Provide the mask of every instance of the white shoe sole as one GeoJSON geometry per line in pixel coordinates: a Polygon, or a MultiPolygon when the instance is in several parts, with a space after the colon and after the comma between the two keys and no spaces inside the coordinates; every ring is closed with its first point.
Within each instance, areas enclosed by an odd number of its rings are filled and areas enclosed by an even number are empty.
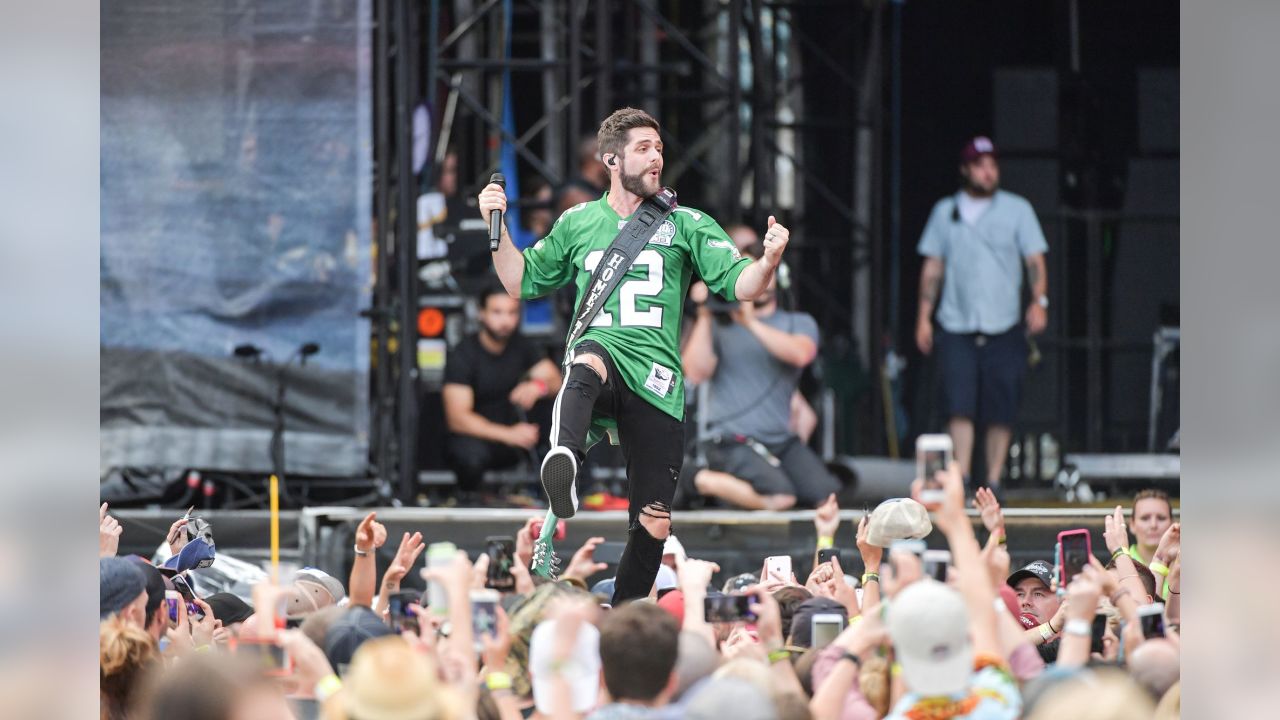
{"type": "Polygon", "coordinates": [[[560,519],[573,518],[578,508],[578,500],[576,489],[577,462],[571,451],[563,447],[556,447],[551,449],[542,462],[540,475],[542,486],[550,504],[553,513],[560,519]]]}

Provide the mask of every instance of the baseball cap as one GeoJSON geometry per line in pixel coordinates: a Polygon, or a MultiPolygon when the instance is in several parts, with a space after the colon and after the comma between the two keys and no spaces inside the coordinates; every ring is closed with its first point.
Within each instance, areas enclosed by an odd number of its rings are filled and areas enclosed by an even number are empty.
{"type": "Polygon", "coordinates": [[[998,155],[995,145],[989,137],[985,136],[978,136],[971,139],[963,148],[961,154],[961,162],[966,164],[973,162],[978,159],[983,155],[989,155],[996,156],[998,155]]]}
{"type": "Polygon", "coordinates": [[[357,606],[350,608],[331,625],[325,637],[324,652],[332,667],[336,670],[351,663],[358,648],[368,640],[394,634],[390,627],[371,609],[363,606],[357,606]]]}
{"type": "Polygon", "coordinates": [[[749,587],[759,584],[759,579],[754,573],[743,573],[727,579],[723,586],[723,592],[727,594],[739,593],[749,587]]]}
{"type": "Polygon", "coordinates": [[[181,551],[164,562],[163,567],[180,573],[193,569],[210,567],[215,559],[215,547],[202,538],[198,537],[193,539],[184,546],[181,551]]]}
{"type": "Polygon", "coordinates": [[[303,568],[296,573],[293,584],[285,593],[286,599],[285,616],[291,618],[298,618],[320,609],[336,604],[346,597],[345,589],[340,581],[321,570],[314,568],[303,568]]]}
{"type": "Polygon", "coordinates": [[[1006,584],[1011,588],[1015,587],[1018,583],[1027,578],[1034,577],[1044,583],[1046,587],[1052,587],[1053,568],[1048,562],[1041,560],[1037,560],[1032,562],[1011,574],[1008,578],[1006,584]]]}
{"type": "Polygon", "coordinates": [[[888,608],[887,626],[895,648],[895,655],[902,668],[903,677],[911,691],[926,696],[948,695],[962,691],[968,686],[973,667],[973,649],[968,637],[969,620],[963,599],[959,592],[942,583],[928,580],[910,584],[897,594],[888,608]]]}
{"type": "Polygon", "coordinates": [[[888,547],[894,540],[925,538],[932,530],[932,525],[929,519],[927,510],[919,503],[909,498],[893,498],[884,501],[873,510],[868,520],[867,539],[870,544],[881,547],[888,547]]]}
{"type": "Polygon", "coordinates": [[[220,620],[225,627],[234,623],[242,622],[254,614],[254,609],[241,598],[231,593],[222,592],[216,593],[205,599],[205,603],[209,605],[215,619],[220,620]]]}
{"type": "Polygon", "coordinates": [[[658,599],[657,605],[664,610],[673,616],[682,627],[684,616],[684,596],[681,590],[673,590],[666,593],[658,599]]]}
{"type": "Polygon", "coordinates": [[[611,603],[615,588],[616,578],[606,578],[595,583],[590,589],[591,594],[603,598],[603,602],[611,603]]]}
{"type": "Polygon", "coordinates": [[[674,570],[667,566],[660,565],[655,580],[656,588],[659,593],[665,590],[673,589],[678,586],[677,576],[674,570]]]}
{"type": "MultiPolygon", "coordinates": [[[[569,682],[571,693],[571,705],[573,712],[584,713],[595,707],[598,695],[601,666],[599,655],[599,630],[593,625],[585,622],[579,629],[575,644],[567,660],[561,665],[559,676],[569,682]]],[[[538,625],[531,636],[529,648],[529,669],[535,706],[540,713],[549,714],[554,710],[552,705],[554,690],[553,681],[558,673],[551,668],[555,662],[554,653],[556,620],[547,620],[538,625]]]]}
{"type": "Polygon", "coordinates": [[[135,555],[128,558],[141,570],[145,580],[145,587],[148,597],[146,605],[146,614],[149,620],[162,603],[164,599],[166,590],[166,579],[155,566],[140,556],[135,555]]]}
{"type": "Polygon", "coordinates": [[[118,557],[100,558],[100,620],[120,611],[132,602],[147,590],[147,581],[140,567],[133,561],[118,557]]]}

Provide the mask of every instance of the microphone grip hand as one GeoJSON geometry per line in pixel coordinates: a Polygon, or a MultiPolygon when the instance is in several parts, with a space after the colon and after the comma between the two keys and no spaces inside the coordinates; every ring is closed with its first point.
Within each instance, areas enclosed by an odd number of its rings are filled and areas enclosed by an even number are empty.
{"type": "Polygon", "coordinates": [[[488,215],[489,223],[489,244],[491,252],[496,252],[500,242],[503,217],[506,208],[505,187],[505,177],[500,173],[494,173],[490,179],[490,184],[482,191],[481,200],[481,208],[485,210],[485,194],[500,194],[502,200],[499,206],[490,199],[490,207],[488,215]],[[498,193],[492,192],[496,185],[498,193]]]}

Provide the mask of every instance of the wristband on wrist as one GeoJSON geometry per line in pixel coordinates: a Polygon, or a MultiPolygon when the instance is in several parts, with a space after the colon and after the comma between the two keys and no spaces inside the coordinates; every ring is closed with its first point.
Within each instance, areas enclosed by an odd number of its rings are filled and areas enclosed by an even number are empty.
{"type": "Polygon", "coordinates": [[[784,649],[779,649],[768,653],[767,657],[770,664],[774,664],[780,661],[787,660],[791,657],[791,651],[784,649]]]}
{"type": "Polygon", "coordinates": [[[314,694],[319,702],[323,703],[339,691],[342,687],[342,681],[337,675],[331,673],[317,682],[314,688],[314,694]]]}
{"type": "Polygon", "coordinates": [[[880,576],[876,573],[872,572],[868,572],[864,573],[861,579],[862,585],[865,586],[869,582],[880,582],[880,576]]]}
{"type": "Polygon", "coordinates": [[[848,660],[854,663],[855,668],[861,668],[862,662],[860,658],[857,654],[845,650],[839,659],[839,661],[848,660]]]}
{"type": "Polygon", "coordinates": [[[1167,577],[1170,571],[1169,567],[1158,561],[1153,561],[1148,567],[1153,573],[1161,575],[1163,577],[1167,577]]]}
{"type": "Polygon", "coordinates": [[[354,553],[358,557],[365,557],[370,555],[371,551],[362,551],[357,544],[353,546],[354,553]]]}
{"type": "Polygon", "coordinates": [[[817,548],[820,550],[834,548],[834,538],[830,537],[819,536],[817,539],[817,548]]]}
{"type": "Polygon", "coordinates": [[[1007,545],[1007,535],[1003,532],[1001,532],[997,540],[997,544],[1002,545],[1007,545]]]}
{"type": "Polygon", "coordinates": [[[1085,637],[1092,637],[1092,627],[1090,622],[1079,618],[1068,619],[1064,626],[1063,632],[1068,635],[1073,635],[1085,637]]]}
{"type": "Polygon", "coordinates": [[[1047,623],[1038,626],[1039,633],[1043,641],[1048,642],[1052,638],[1054,634],[1047,623]]]}
{"type": "Polygon", "coordinates": [[[1114,561],[1122,555],[1127,554],[1126,550],[1123,548],[1118,548],[1112,552],[1111,556],[1111,560],[1114,561]]]}
{"type": "Polygon", "coordinates": [[[512,687],[512,678],[507,672],[491,672],[486,675],[485,680],[485,687],[491,691],[510,690],[512,687]]]}

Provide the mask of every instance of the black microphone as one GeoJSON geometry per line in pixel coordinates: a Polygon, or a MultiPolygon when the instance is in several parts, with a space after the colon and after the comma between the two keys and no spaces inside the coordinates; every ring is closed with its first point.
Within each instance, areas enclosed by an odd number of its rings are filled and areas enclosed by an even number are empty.
{"type": "MultiPolygon", "coordinates": [[[[490,216],[489,241],[489,245],[491,252],[496,252],[499,246],[503,215],[502,210],[492,210],[490,216]]],[[[497,184],[505,190],[505,177],[500,173],[495,173],[491,175],[490,184],[497,184]]]]}

